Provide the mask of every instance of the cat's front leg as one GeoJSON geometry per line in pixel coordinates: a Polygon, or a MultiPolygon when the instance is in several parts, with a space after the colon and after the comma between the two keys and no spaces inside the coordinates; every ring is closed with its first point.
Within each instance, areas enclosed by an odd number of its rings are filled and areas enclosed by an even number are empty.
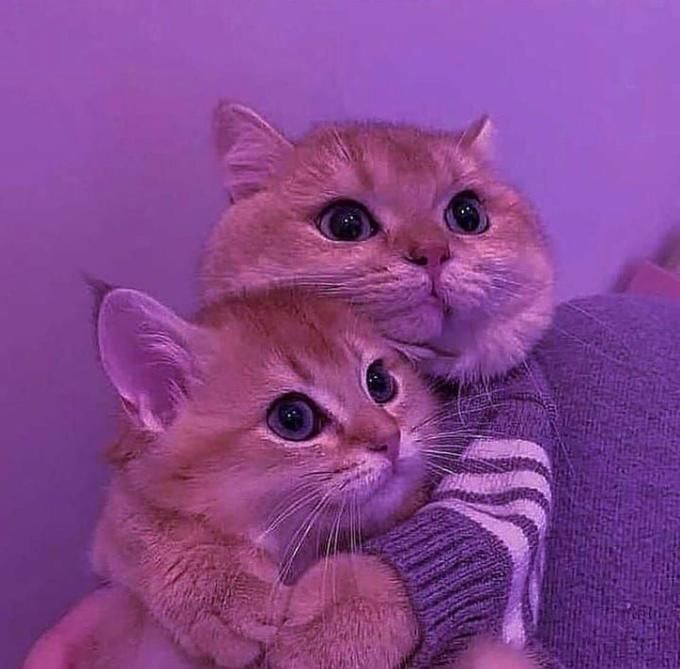
{"type": "Polygon", "coordinates": [[[194,657],[208,659],[227,669],[238,669],[251,666],[262,656],[265,646],[272,641],[280,623],[286,606],[289,590],[278,583],[278,569],[264,552],[243,539],[215,535],[203,528],[177,523],[151,525],[140,521],[141,516],[132,514],[113,527],[100,523],[94,559],[99,572],[111,581],[127,588],[139,598],[150,613],[184,650],[194,657]]]}
{"type": "Polygon", "coordinates": [[[144,601],[152,615],[168,630],[182,647],[193,656],[210,658],[220,666],[230,669],[249,666],[261,657],[264,647],[273,640],[285,604],[286,590],[262,575],[262,557],[245,545],[232,544],[227,548],[220,545],[193,546],[155,557],[152,562],[135,571],[133,587],[136,594],[144,601]]]}
{"type": "Polygon", "coordinates": [[[378,558],[367,555],[338,555],[314,565],[300,580],[293,590],[284,622],[266,657],[267,666],[273,669],[356,669],[363,666],[372,669],[392,669],[399,666],[414,650],[418,641],[418,625],[409,603],[407,595],[395,572],[378,558]]]}

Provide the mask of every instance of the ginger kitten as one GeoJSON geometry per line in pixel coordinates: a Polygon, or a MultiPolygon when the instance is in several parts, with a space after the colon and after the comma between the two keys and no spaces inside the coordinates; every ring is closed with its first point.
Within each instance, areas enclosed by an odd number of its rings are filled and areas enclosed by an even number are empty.
{"type": "MultiPolygon", "coordinates": [[[[183,648],[196,658],[208,657],[229,668],[262,661],[264,649],[273,644],[271,666],[292,666],[277,630],[287,616],[291,589],[280,581],[291,581],[309,564],[344,546],[349,550],[365,536],[382,531],[418,506],[426,474],[421,448],[431,430],[435,406],[426,386],[409,363],[341,302],[285,289],[214,304],[192,321],[186,321],[145,294],[118,288],[104,295],[97,317],[97,337],[102,365],[126,408],[123,433],[108,453],[115,472],[95,540],[94,561],[99,573],[130,590],[183,648]]],[[[415,645],[417,630],[401,586],[389,574],[355,571],[355,557],[343,562],[343,574],[326,574],[320,562],[311,581],[361,601],[352,624],[363,615],[381,619],[378,666],[391,666],[415,645]]],[[[304,577],[292,592],[296,614],[307,618],[295,621],[295,634],[303,633],[320,615],[317,592],[304,577]]]]}
{"type": "Polygon", "coordinates": [[[379,123],[328,124],[316,128],[295,143],[289,141],[249,108],[225,103],[216,112],[216,138],[233,202],[209,239],[202,268],[203,291],[206,302],[226,294],[271,285],[303,285],[350,301],[369,316],[392,342],[420,361],[422,369],[438,377],[473,380],[502,373],[522,360],[549,324],[552,314],[553,267],[544,234],[533,209],[517,191],[498,178],[488,163],[491,126],[484,118],[462,132],[430,131],[410,126],[379,123]]]}

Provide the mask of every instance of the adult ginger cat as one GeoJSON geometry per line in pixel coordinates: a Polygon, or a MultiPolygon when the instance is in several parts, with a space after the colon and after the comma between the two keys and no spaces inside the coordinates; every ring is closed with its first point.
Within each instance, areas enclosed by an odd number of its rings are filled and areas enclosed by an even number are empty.
{"type": "MultiPolygon", "coordinates": [[[[460,396],[488,396],[489,406],[505,407],[468,433],[466,457],[483,459],[488,471],[494,471],[496,457],[515,463],[505,477],[469,477],[444,464],[438,468],[444,475],[427,513],[442,538],[441,548],[414,519],[368,549],[376,554],[375,564],[397,565],[421,624],[423,643],[416,659],[421,667],[446,646],[441,640],[464,637],[466,625],[479,631],[498,629],[503,639],[518,646],[526,644],[536,629],[546,533],[551,504],[550,453],[554,446],[550,392],[540,368],[527,357],[551,321],[553,309],[553,266],[545,236],[533,208],[516,190],[500,179],[489,164],[492,128],[486,117],[461,132],[432,131],[401,124],[359,123],[325,124],[292,143],[249,108],[224,102],[215,114],[215,136],[232,202],[208,242],[202,269],[204,301],[268,286],[298,285],[350,302],[428,375],[462,382],[454,413],[461,411],[460,396]],[[470,594],[447,595],[439,609],[423,593],[423,575],[438,559],[451,565],[449,584],[456,581],[460,538],[470,520],[472,536],[486,545],[483,553],[499,549],[507,557],[504,584],[496,593],[500,624],[490,612],[484,623],[457,614],[454,632],[439,621],[446,607],[459,612],[461,603],[474,601],[470,594]],[[429,567],[415,567],[416,537],[422,538],[429,567]],[[540,473],[532,476],[520,459],[529,458],[540,473]],[[505,373],[514,368],[513,380],[505,386],[505,373]],[[499,382],[491,393],[488,380],[494,377],[499,382]]],[[[453,443],[461,448],[463,436],[456,429],[446,437],[442,431],[438,457],[449,458],[453,443]]],[[[482,579],[494,563],[477,559],[482,579]]],[[[460,414],[471,425],[481,413],[468,411],[460,414]]]]}
{"type": "Polygon", "coordinates": [[[240,105],[224,103],[216,111],[216,140],[224,165],[232,203],[211,236],[201,268],[205,301],[233,292],[271,285],[302,285],[348,300],[367,314],[394,343],[419,360],[421,369],[439,377],[470,380],[501,374],[523,360],[551,320],[553,268],[545,237],[533,209],[517,191],[499,179],[489,165],[491,125],[485,117],[463,132],[430,131],[410,126],[372,122],[323,125],[292,143],[253,111],[240,105]]]}

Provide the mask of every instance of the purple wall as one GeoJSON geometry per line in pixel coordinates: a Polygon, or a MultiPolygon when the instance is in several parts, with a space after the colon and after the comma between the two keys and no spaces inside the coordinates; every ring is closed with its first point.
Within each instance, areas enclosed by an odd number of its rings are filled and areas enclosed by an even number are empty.
{"type": "Polygon", "coordinates": [[[680,213],[680,4],[674,0],[618,3],[460,0],[456,2],[277,1],[169,0],[79,2],[4,0],[0,4],[0,335],[0,414],[2,421],[0,485],[0,667],[14,667],[32,639],[90,585],[85,550],[107,476],[98,458],[112,426],[113,401],[95,362],[89,324],[89,300],[78,273],[83,269],[115,282],[143,288],[183,310],[193,304],[195,267],[201,243],[223,204],[220,179],[208,140],[208,114],[219,95],[253,104],[292,134],[301,131],[311,119],[372,116],[455,128],[486,110],[496,118],[502,167],[536,201],[554,237],[560,265],[562,297],[606,289],[624,258],[647,251],[680,213]]]}

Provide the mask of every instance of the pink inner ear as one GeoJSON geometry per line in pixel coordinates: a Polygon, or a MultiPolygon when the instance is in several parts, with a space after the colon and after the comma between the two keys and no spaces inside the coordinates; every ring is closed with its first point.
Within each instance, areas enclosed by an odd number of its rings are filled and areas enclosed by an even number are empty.
{"type": "Polygon", "coordinates": [[[473,123],[463,132],[462,139],[463,144],[478,151],[481,155],[490,158],[494,152],[494,138],[495,132],[493,124],[488,116],[482,116],[473,123]]]}
{"type": "Polygon", "coordinates": [[[224,162],[225,176],[225,183],[234,201],[244,198],[260,190],[275,171],[278,164],[291,147],[290,143],[270,125],[253,111],[243,106],[223,103],[216,109],[214,122],[215,128],[215,139],[218,151],[224,162]]]}
{"type": "Polygon", "coordinates": [[[171,311],[142,293],[123,289],[113,291],[106,296],[101,306],[98,319],[98,338],[100,355],[104,369],[121,397],[133,408],[143,426],[152,430],[165,429],[175,418],[178,404],[186,394],[189,374],[191,369],[191,358],[185,342],[190,326],[171,311]]]}

